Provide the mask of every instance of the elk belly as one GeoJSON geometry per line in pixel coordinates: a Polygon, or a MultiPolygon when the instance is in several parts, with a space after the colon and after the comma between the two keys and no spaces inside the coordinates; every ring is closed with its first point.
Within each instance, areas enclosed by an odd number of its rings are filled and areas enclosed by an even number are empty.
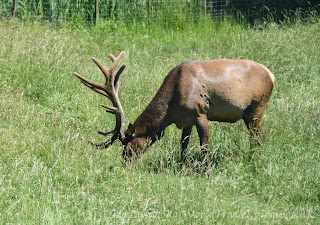
{"type": "Polygon", "coordinates": [[[231,103],[233,102],[228,101],[216,96],[216,97],[211,100],[211,103],[209,108],[207,114],[208,119],[212,121],[225,122],[233,123],[241,119],[242,119],[246,106],[244,105],[241,106],[237,104],[231,103]]]}

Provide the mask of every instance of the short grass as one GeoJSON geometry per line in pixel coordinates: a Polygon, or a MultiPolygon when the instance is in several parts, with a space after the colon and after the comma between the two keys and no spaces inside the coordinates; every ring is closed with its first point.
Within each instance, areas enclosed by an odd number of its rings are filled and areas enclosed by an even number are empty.
{"type": "Polygon", "coordinates": [[[175,28],[138,25],[124,26],[120,23],[101,23],[97,28],[77,27],[66,25],[57,28],[34,22],[0,21],[0,220],[2,224],[117,224],[121,223],[156,224],[244,224],[249,223],[320,224],[320,69],[320,18],[312,15],[306,23],[298,20],[293,23],[279,24],[272,23],[251,28],[225,21],[217,23],[207,22],[175,28]],[[234,124],[210,123],[210,148],[212,158],[219,156],[219,162],[210,175],[201,163],[203,158],[199,149],[197,133],[193,131],[186,162],[183,166],[178,163],[180,131],[174,126],[168,127],[164,138],[151,147],[141,159],[131,165],[124,166],[121,159],[121,145],[116,144],[106,150],[98,151],[87,144],[86,139],[98,141],[103,140],[95,130],[111,130],[115,123],[114,118],[103,111],[99,104],[108,103],[106,99],[86,88],[71,74],[75,71],[94,80],[103,82],[103,76],[91,60],[92,55],[108,65],[110,53],[117,54],[124,49],[128,53],[124,60],[128,66],[121,78],[120,96],[126,116],[126,124],[133,121],[150,101],[170,69],[183,61],[221,58],[252,59],[265,65],[276,75],[275,88],[262,122],[266,137],[264,145],[252,148],[247,130],[242,122],[234,124]]]}

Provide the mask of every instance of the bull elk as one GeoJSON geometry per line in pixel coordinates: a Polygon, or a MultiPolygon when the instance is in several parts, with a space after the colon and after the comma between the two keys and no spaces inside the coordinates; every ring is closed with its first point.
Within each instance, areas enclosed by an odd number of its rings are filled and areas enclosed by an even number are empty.
{"type": "Polygon", "coordinates": [[[105,136],[112,136],[110,140],[104,142],[91,144],[99,149],[110,147],[117,139],[123,144],[123,158],[127,160],[144,152],[147,147],[163,136],[165,128],[174,123],[178,128],[182,130],[180,160],[184,159],[192,128],[195,124],[199,136],[201,149],[209,161],[209,147],[208,142],[209,136],[208,121],[228,122],[234,123],[242,118],[254,140],[259,140],[262,131],[259,124],[273,89],[274,76],[266,67],[256,62],[248,60],[241,60],[221,59],[205,61],[192,61],[183,63],[173,68],[165,78],[160,88],[150,103],[133,124],[130,123],[127,130],[123,131],[125,116],[118,96],[119,84],[119,77],[127,65],[122,65],[118,71],[116,70],[121,60],[126,54],[123,50],[118,57],[110,56],[112,63],[110,69],[104,66],[96,59],[92,58],[103,73],[106,79],[105,85],[83,78],[78,73],[74,73],[84,84],[96,92],[110,99],[113,106],[101,105],[110,113],[115,115],[116,119],[115,129],[109,132],[98,132],[105,136]]]}

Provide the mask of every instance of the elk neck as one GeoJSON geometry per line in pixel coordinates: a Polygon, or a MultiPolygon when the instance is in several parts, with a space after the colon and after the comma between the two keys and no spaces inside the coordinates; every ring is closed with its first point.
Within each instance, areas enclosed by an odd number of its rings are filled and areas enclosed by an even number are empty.
{"type": "Polygon", "coordinates": [[[168,119],[168,111],[170,103],[172,100],[178,76],[177,69],[179,67],[174,67],[168,74],[162,84],[160,88],[152,100],[149,104],[136,120],[133,125],[136,131],[136,137],[154,137],[159,134],[168,126],[173,122],[168,119]]]}

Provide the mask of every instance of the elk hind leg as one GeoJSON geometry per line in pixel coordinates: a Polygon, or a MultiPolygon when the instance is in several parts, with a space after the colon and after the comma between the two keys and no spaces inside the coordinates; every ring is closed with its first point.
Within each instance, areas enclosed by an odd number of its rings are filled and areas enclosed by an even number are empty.
{"type": "Polygon", "coordinates": [[[266,106],[266,104],[259,104],[259,106],[251,110],[249,107],[245,114],[243,119],[249,131],[252,138],[254,144],[261,144],[262,137],[264,136],[260,123],[262,116],[266,106]]]}

